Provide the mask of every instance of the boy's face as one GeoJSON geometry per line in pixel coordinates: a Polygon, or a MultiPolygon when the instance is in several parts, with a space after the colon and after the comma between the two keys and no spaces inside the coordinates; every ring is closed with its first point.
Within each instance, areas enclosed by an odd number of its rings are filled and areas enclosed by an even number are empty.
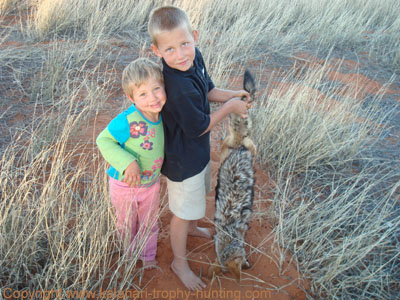
{"type": "Polygon", "coordinates": [[[149,78],[148,80],[143,83],[138,87],[133,84],[133,97],[128,97],[135,105],[135,106],[145,117],[151,121],[155,121],[158,120],[159,115],[166,101],[166,94],[163,83],[157,79],[153,78],[149,78]]]}
{"type": "Polygon", "coordinates": [[[191,34],[185,26],[181,26],[168,31],[164,31],[157,35],[157,47],[152,43],[151,47],[154,53],[158,56],[163,58],[169,67],[182,71],[187,71],[193,64],[195,57],[195,46],[197,42],[198,32],[194,30],[191,34]]]}

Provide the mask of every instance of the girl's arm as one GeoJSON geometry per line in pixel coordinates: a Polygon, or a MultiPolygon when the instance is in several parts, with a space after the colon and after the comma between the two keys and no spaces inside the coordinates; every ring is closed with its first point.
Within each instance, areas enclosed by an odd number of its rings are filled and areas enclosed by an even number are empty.
{"type": "Polygon", "coordinates": [[[97,144],[104,159],[117,170],[120,174],[124,174],[124,172],[128,167],[132,163],[137,160],[135,156],[121,147],[121,145],[117,141],[111,134],[108,129],[104,129],[99,135],[96,140],[96,144],[97,144]]]}

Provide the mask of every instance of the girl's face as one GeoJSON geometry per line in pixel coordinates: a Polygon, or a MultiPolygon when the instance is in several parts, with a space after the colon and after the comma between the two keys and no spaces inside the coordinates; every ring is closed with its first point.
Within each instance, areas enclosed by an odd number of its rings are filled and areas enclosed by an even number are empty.
{"type": "Polygon", "coordinates": [[[163,107],[166,102],[166,93],[164,88],[164,84],[159,80],[154,78],[150,78],[139,86],[140,87],[133,86],[133,97],[128,97],[135,105],[135,106],[149,121],[156,122],[159,120],[159,114],[163,107]]]}

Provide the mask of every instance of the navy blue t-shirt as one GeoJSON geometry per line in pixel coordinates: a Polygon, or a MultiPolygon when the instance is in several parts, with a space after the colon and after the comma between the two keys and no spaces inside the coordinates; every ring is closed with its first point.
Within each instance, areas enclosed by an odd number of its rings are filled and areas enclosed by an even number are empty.
{"type": "Polygon", "coordinates": [[[208,92],[215,87],[208,74],[200,51],[196,47],[195,59],[192,67],[185,72],[169,67],[162,58],[164,80],[167,97],[166,103],[161,113],[164,125],[165,139],[165,158],[161,172],[171,180],[180,182],[201,172],[210,160],[210,132],[200,135],[208,128],[210,121],[210,108],[207,96],[208,92]]]}

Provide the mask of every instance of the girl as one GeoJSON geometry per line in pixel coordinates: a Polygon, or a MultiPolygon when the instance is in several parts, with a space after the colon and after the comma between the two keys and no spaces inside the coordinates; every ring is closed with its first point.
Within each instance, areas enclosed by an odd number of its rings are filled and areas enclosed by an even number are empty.
{"type": "Polygon", "coordinates": [[[157,263],[155,259],[157,246],[158,228],[157,219],[159,207],[159,197],[160,185],[159,176],[164,157],[164,137],[163,126],[160,112],[166,101],[162,70],[157,64],[147,59],[140,58],[130,63],[124,70],[122,77],[122,86],[127,97],[133,104],[126,110],[113,119],[105,129],[101,132],[96,141],[102,155],[111,166],[107,171],[109,178],[109,188],[112,203],[115,209],[119,234],[125,243],[130,254],[137,245],[137,241],[142,241],[147,236],[146,242],[139,258],[143,261],[143,265],[147,267],[155,266],[157,263]]]}

